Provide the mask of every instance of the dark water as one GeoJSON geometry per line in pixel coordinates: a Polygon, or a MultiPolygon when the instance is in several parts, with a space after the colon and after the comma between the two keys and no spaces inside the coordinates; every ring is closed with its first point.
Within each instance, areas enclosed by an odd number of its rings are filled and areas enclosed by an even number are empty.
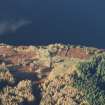
{"type": "Polygon", "coordinates": [[[0,42],[2,42],[12,44],[45,44],[58,42],[65,43],[79,44],[104,48],[105,48],[105,5],[104,7],[105,2],[104,0],[98,1],[100,0],[0,0],[0,19],[2,20],[17,19],[24,19],[32,21],[32,23],[23,27],[19,28],[17,31],[13,32],[8,32],[3,35],[0,35],[0,42]]]}

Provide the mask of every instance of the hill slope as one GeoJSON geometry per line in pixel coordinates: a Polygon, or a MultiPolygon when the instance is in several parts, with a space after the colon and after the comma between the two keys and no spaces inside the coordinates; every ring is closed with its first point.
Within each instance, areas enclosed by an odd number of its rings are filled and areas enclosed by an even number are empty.
{"type": "Polygon", "coordinates": [[[105,101],[105,90],[104,86],[105,82],[105,53],[104,49],[99,49],[91,47],[79,46],[69,45],[57,44],[53,44],[46,46],[12,46],[4,44],[0,44],[0,105],[104,105],[105,101]]]}

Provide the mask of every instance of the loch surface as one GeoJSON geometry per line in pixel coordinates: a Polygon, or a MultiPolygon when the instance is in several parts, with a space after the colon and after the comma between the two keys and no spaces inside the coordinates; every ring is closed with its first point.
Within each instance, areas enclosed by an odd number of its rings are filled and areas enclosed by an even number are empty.
{"type": "MultiPolygon", "coordinates": [[[[103,0],[100,1],[96,0],[14,0],[2,0],[4,1],[0,1],[0,25],[2,21],[7,21],[14,20],[16,21],[20,19],[31,21],[31,23],[23,26],[20,28],[14,31],[8,31],[1,34],[0,35],[0,42],[11,44],[42,44],[57,43],[55,42],[62,43],[68,43],[85,45],[89,46],[93,46],[103,48],[105,48],[105,5],[104,7],[105,1],[103,0]]],[[[1,27],[0,31],[2,29],[2,25],[1,27]]]]}

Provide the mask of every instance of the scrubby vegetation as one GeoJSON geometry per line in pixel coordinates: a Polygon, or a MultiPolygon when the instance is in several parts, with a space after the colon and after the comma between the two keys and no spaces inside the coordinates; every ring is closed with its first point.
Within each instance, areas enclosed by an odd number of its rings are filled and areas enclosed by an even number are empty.
{"type": "Polygon", "coordinates": [[[40,105],[83,105],[81,104],[85,102],[85,98],[83,93],[81,92],[83,91],[78,91],[78,89],[72,87],[70,84],[73,82],[71,74],[70,75],[68,74],[64,75],[63,77],[61,76],[59,76],[52,80],[46,80],[44,83],[42,88],[43,96],[41,100],[41,101],[40,105]]]}
{"type": "Polygon", "coordinates": [[[75,83],[74,81],[74,86],[79,89],[85,93],[86,98],[88,101],[90,105],[105,105],[105,54],[103,53],[104,54],[97,55],[93,57],[90,61],[82,62],[80,62],[77,66],[78,73],[74,77],[75,83]]]}
{"type": "Polygon", "coordinates": [[[16,78],[15,80],[13,76],[10,72],[9,69],[2,67],[4,68],[0,68],[0,88],[1,86],[0,95],[0,105],[22,105],[26,102],[32,102],[36,99],[35,98],[32,92],[33,92],[32,89],[32,82],[28,80],[23,80],[19,82],[16,86],[14,86],[16,81],[16,78]]]}
{"type": "Polygon", "coordinates": [[[0,70],[0,87],[1,89],[4,85],[9,84],[14,84],[15,83],[15,79],[8,69],[4,67],[1,67],[0,70]]]}
{"type": "Polygon", "coordinates": [[[103,49],[99,49],[91,47],[80,46],[59,44],[50,44],[52,45],[44,46],[16,46],[0,45],[0,105],[105,105],[105,50],[103,49]]]}

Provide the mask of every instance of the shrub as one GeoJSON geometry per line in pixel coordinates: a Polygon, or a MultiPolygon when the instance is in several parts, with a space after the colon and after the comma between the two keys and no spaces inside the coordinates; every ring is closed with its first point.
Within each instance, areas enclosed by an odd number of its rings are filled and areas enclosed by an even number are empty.
{"type": "Polygon", "coordinates": [[[9,69],[2,67],[4,68],[0,68],[0,79],[1,83],[4,82],[11,83],[11,84],[15,83],[15,79],[11,73],[10,73],[9,69]]]}
{"type": "Polygon", "coordinates": [[[33,102],[35,99],[34,95],[32,93],[32,85],[31,81],[27,80],[22,80],[24,81],[20,81],[16,87],[12,87],[8,86],[4,88],[3,89],[0,93],[0,103],[1,101],[0,105],[23,105],[24,102],[33,102]]]}
{"type": "Polygon", "coordinates": [[[104,105],[105,103],[105,87],[104,89],[105,81],[105,57],[102,53],[101,55],[95,56],[89,61],[87,62],[80,62],[77,66],[79,72],[78,73],[74,78],[75,82],[74,81],[74,86],[78,88],[84,92],[86,97],[86,98],[90,104],[91,105],[104,105]]]}

